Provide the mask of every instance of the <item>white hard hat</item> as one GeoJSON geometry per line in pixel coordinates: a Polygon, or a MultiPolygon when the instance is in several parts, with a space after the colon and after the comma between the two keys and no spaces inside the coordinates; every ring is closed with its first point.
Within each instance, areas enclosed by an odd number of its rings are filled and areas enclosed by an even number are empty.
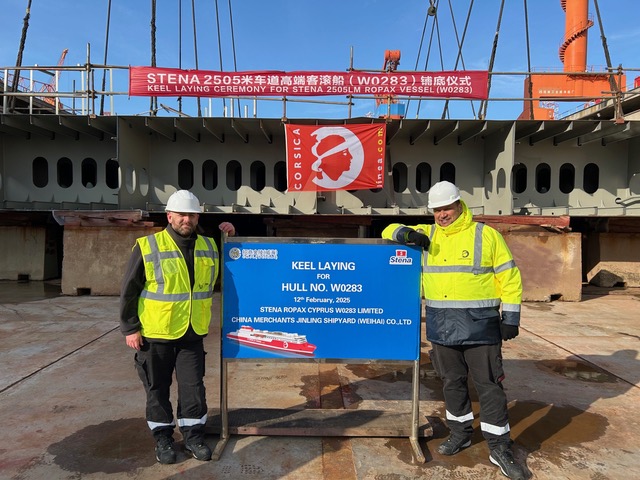
{"type": "Polygon", "coordinates": [[[428,208],[434,209],[452,204],[460,199],[460,191],[455,185],[447,181],[442,181],[437,183],[429,190],[428,197],[428,208]]]}
{"type": "Polygon", "coordinates": [[[165,211],[169,212],[186,213],[201,213],[202,210],[198,199],[192,192],[185,190],[178,190],[171,195],[168,200],[165,211]]]}

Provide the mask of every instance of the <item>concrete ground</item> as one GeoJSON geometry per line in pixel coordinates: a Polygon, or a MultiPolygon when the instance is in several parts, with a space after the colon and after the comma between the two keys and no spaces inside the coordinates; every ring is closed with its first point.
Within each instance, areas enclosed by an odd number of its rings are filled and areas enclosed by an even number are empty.
{"type": "MultiPolygon", "coordinates": [[[[160,465],[154,460],[153,443],[144,420],[144,393],[132,365],[132,354],[118,330],[118,297],[59,296],[59,285],[39,282],[24,283],[0,282],[0,416],[2,423],[0,449],[0,479],[230,479],[379,480],[504,478],[489,461],[487,447],[477,429],[471,447],[452,457],[439,456],[435,449],[446,435],[440,382],[433,372],[427,353],[430,347],[423,341],[420,380],[420,413],[428,417],[434,435],[419,440],[427,462],[416,463],[408,438],[232,435],[219,460],[203,463],[184,455],[178,433],[179,457],[175,465],[160,465]]],[[[640,469],[640,356],[640,291],[598,291],[586,288],[581,302],[524,303],[521,336],[504,344],[506,382],[515,455],[534,479],[608,479],[633,478],[640,469]]],[[[327,408],[409,412],[411,407],[411,369],[402,365],[377,363],[362,365],[317,363],[239,362],[229,364],[229,409],[289,408],[327,408]]],[[[208,338],[207,390],[212,420],[219,417],[219,334],[214,330],[208,338]]],[[[214,448],[220,437],[212,434],[206,440],[214,448]]]]}

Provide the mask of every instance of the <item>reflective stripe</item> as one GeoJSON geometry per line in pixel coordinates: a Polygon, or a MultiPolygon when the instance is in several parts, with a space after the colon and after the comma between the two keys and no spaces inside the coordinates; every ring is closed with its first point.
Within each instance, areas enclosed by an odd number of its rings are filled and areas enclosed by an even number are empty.
{"type": "Polygon", "coordinates": [[[491,267],[486,267],[466,266],[430,266],[424,265],[422,271],[424,273],[463,273],[484,274],[493,274],[495,270],[491,267]]]}
{"type": "Polygon", "coordinates": [[[209,257],[209,258],[213,259],[217,259],[218,257],[218,253],[214,248],[212,243],[209,239],[208,237],[201,237],[205,242],[207,245],[208,249],[207,251],[199,250],[195,252],[195,256],[209,257]]]}
{"type": "Polygon", "coordinates": [[[213,290],[212,288],[205,292],[194,292],[192,298],[195,300],[201,300],[205,299],[210,298],[213,296],[213,290]]]}
{"type": "Polygon", "coordinates": [[[145,290],[143,290],[140,295],[140,297],[145,298],[152,300],[164,302],[170,302],[189,301],[191,297],[189,293],[175,294],[166,294],[159,292],[152,292],[145,290]]]}
{"type": "Polygon", "coordinates": [[[196,251],[195,254],[196,257],[203,257],[207,258],[216,259],[217,257],[218,256],[214,252],[207,250],[208,251],[203,251],[199,250],[201,251],[196,251]]]}
{"type": "Polygon", "coordinates": [[[207,420],[207,414],[203,415],[200,419],[194,418],[186,418],[178,419],[178,426],[181,427],[188,427],[196,425],[205,425],[207,420]]]}
{"type": "MultiPolygon", "coordinates": [[[[493,266],[481,267],[482,257],[483,240],[482,231],[484,227],[484,223],[477,223],[474,238],[474,261],[473,266],[454,265],[452,266],[428,266],[428,257],[424,262],[422,270],[423,274],[432,273],[471,273],[475,275],[484,274],[495,274],[493,266]]],[[[431,230],[429,238],[431,240],[435,232],[435,224],[431,230]]]]}
{"type": "Polygon", "coordinates": [[[492,425],[481,421],[480,426],[482,431],[495,435],[504,435],[510,432],[510,427],[508,423],[504,426],[500,427],[501,426],[492,425]]]}
{"type": "Polygon", "coordinates": [[[163,294],[165,285],[161,264],[161,258],[157,241],[155,235],[150,235],[148,238],[151,252],[145,257],[145,262],[149,262],[152,264],[154,272],[155,280],[158,286],[157,289],[157,294],[163,294]]]}
{"type": "MultiPolygon", "coordinates": [[[[211,259],[215,262],[218,257],[218,253],[214,246],[208,237],[202,237],[208,248],[209,249],[205,251],[201,250],[195,250],[195,257],[207,257],[211,259]]],[[[208,298],[213,296],[213,290],[215,281],[215,268],[212,268],[210,274],[210,288],[207,295],[203,297],[203,295],[198,293],[194,294],[194,299],[208,298]]]]}
{"type": "MultiPolygon", "coordinates": [[[[427,251],[422,257],[423,257],[422,273],[426,273],[430,267],[428,267],[428,263],[430,255],[429,255],[427,251]]],[[[435,234],[436,230],[436,226],[435,224],[430,227],[432,228],[431,229],[429,235],[429,237],[430,245],[435,234]]]]}
{"type": "MultiPolygon", "coordinates": [[[[483,272],[481,267],[483,238],[482,235],[482,231],[484,227],[484,223],[477,223],[474,241],[474,261],[473,272],[476,276],[481,273],[488,273],[487,271],[483,272]]],[[[491,273],[494,269],[490,267],[491,273]]]]}
{"type": "Polygon", "coordinates": [[[456,416],[447,410],[446,411],[446,419],[451,421],[455,421],[461,423],[471,421],[473,421],[474,417],[474,416],[473,412],[471,412],[462,416],[456,416]]]}
{"type": "Polygon", "coordinates": [[[519,304],[513,304],[503,303],[502,305],[502,309],[503,311],[516,312],[521,312],[521,305],[519,304]]]}
{"type": "Polygon", "coordinates": [[[516,267],[515,260],[511,260],[495,268],[495,272],[496,274],[509,269],[516,267]]]}
{"type": "Polygon", "coordinates": [[[437,300],[433,300],[427,299],[425,304],[429,307],[436,308],[482,308],[495,307],[500,305],[500,299],[467,300],[455,300],[449,301],[437,300]]]}
{"type": "MultiPolygon", "coordinates": [[[[161,260],[171,258],[180,258],[181,256],[180,252],[176,251],[164,251],[162,252],[158,252],[158,256],[161,260]]],[[[157,243],[156,246],[157,248],[157,243]]]]}
{"type": "Polygon", "coordinates": [[[410,230],[408,227],[404,226],[399,226],[393,231],[392,235],[392,239],[397,242],[399,243],[406,244],[406,241],[404,237],[404,233],[409,230],[410,230]]]}
{"type": "Polygon", "coordinates": [[[147,423],[150,429],[153,430],[157,428],[166,427],[175,427],[175,422],[173,421],[170,423],[163,423],[157,422],[147,421],[147,423]]]}

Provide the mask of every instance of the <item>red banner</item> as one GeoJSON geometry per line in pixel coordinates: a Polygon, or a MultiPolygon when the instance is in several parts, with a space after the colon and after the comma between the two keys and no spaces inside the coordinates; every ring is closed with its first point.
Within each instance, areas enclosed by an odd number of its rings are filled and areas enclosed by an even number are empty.
{"type": "Polygon", "coordinates": [[[285,124],[288,188],[288,192],[303,191],[321,191],[375,189],[384,187],[384,167],[386,132],[386,123],[376,124],[355,124],[335,126],[297,125],[285,124]]]}
{"type": "Polygon", "coordinates": [[[129,67],[129,95],[134,96],[185,96],[208,97],[247,96],[317,96],[340,95],[383,95],[479,99],[486,99],[488,92],[488,71],[453,71],[397,73],[323,72],[293,72],[271,71],[249,72],[226,72],[146,67],[129,67]]]}

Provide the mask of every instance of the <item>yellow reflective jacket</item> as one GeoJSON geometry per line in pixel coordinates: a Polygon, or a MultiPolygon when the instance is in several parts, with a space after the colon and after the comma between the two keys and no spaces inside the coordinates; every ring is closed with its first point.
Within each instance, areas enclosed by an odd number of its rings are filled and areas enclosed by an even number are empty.
{"type": "Polygon", "coordinates": [[[462,212],[459,218],[447,227],[425,224],[410,226],[391,224],[382,233],[382,237],[400,243],[406,243],[406,234],[411,230],[420,231],[429,237],[431,242],[423,257],[422,288],[427,307],[427,337],[431,342],[448,345],[487,344],[500,342],[500,321],[513,325],[519,325],[522,294],[521,275],[501,234],[489,226],[473,221],[471,212],[462,200],[462,212]],[[499,313],[502,306],[502,319],[499,313]]]}
{"type": "Polygon", "coordinates": [[[213,239],[198,235],[195,243],[194,258],[194,285],[192,290],[189,274],[186,263],[180,250],[168,232],[164,230],[155,234],[137,239],[141,251],[144,264],[146,281],[138,302],[138,313],[141,323],[141,333],[143,337],[173,340],[183,336],[191,323],[193,330],[199,335],[207,334],[211,318],[211,307],[214,288],[219,268],[217,247],[213,239]]]}

